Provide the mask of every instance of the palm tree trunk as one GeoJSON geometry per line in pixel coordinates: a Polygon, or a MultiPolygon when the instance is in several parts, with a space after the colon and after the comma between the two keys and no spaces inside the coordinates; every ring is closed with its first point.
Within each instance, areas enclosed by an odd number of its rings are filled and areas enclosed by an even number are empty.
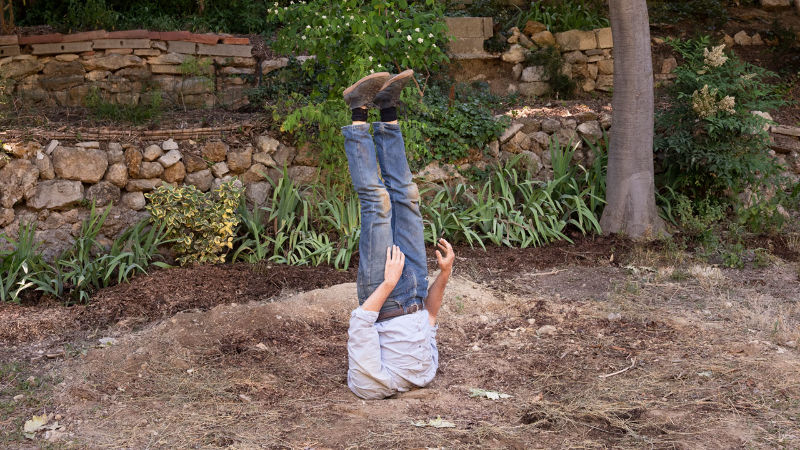
{"type": "Polygon", "coordinates": [[[621,233],[632,237],[655,236],[664,231],[664,225],[656,211],[654,188],[653,147],[654,107],[653,80],[649,25],[646,0],[609,0],[610,13],[614,50],[614,88],[612,101],[613,115],[609,152],[606,203],[600,224],[604,233],[621,233]]]}

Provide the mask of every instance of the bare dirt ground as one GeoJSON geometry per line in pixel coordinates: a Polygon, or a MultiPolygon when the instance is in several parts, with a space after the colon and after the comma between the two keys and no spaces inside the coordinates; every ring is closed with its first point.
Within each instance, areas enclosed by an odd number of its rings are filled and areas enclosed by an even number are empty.
{"type": "MultiPolygon", "coordinates": [[[[491,249],[488,253],[458,249],[457,273],[447,292],[438,335],[441,367],[431,386],[382,401],[359,401],[346,387],[346,327],[356,290],[351,282],[299,293],[298,289],[352,280],[353,274],[314,269],[285,274],[267,266],[257,272],[244,265],[160,271],[98,294],[97,306],[143,304],[141,310],[122,309],[102,326],[79,321],[55,331],[61,336],[30,334],[4,346],[0,381],[0,445],[11,447],[98,448],[349,448],[498,447],[527,448],[797,448],[800,444],[800,291],[796,238],[775,238],[775,250],[764,268],[722,269],[694,260],[679,251],[615,240],[600,240],[528,250],[491,249]],[[46,412],[51,430],[37,432],[32,440],[22,436],[23,421],[46,412]],[[512,395],[500,400],[469,397],[473,387],[512,395]],[[417,427],[411,423],[439,418],[456,425],[452,428],[417,427]],[[212,300],[185,303],[193,297],[212,300]],[[197,285],[180,284],[195,278],[197,285]],[[225,296],[238,283],[239,290],[225,296]]],[[[1,309],[3,327],[16,320],[30,330],[32,323],[1,309]]],[[[68,308],[50,306],[50,313],[64,313],[68,308]]]]}

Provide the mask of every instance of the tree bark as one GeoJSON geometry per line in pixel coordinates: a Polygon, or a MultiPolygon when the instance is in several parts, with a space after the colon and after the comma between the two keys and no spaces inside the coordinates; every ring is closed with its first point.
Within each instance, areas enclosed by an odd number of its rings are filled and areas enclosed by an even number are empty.
{"type": "Polygon", "coordinates": [[[612,102],[612,125],[608,159],[606,204],[600,223],[604,233],[620,233],[633,237],[655,237],[664,232],[664,224],[656,210],[654,186],[653,147],[654,112],[653,73],[651,54],[649,24],[646,0],[609,0],[610,13],[614,50],[614,88],[612,102]]]}

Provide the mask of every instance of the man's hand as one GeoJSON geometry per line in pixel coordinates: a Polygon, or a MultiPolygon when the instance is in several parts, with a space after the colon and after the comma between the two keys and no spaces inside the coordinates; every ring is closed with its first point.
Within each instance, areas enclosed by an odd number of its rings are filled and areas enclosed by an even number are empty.
{"type": "Polygon", "coordinates": [[[440,238],[438,245],[439,250],[436,250],[435,255],[436,253],[437,260],[439,267],[442,272],[451,273],[455,255],[454,254],[451,244],[443,238],[440,238]]]}
{"type": "Polygon", "coordinates": [[[400,250],[398,246],[394,245],[387,248],[387,256],[385,265],[384,282],[391,286],[393,288],[398,282],[402,274],[405,260],[405,255],[400,250]]]}

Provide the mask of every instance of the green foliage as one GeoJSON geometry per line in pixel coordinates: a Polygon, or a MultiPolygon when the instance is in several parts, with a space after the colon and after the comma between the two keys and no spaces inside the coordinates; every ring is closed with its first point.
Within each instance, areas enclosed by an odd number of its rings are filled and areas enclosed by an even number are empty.
{"type": "Polygon", "coordinates": [[[153,224],[164,224],[166,237],[174,242],[174,249],[179,256],[178,261],[182,264],[193,262],[224,262],[227,250],[233,247],[234,231],[240,220],[235,212],[242,198],[242,189],[235,186],[233,182],[226,182],[207,195],[191,185],[185,185],[176,188],[166,184],[160,186],[146,196],[150,202],[147,207],[153,224]]]}
{"type": "MultiPolygon", "coordinates": [[[[37,25],[48,24],[60,31],[76,31],[102,28],[109,29],[128,29],[143,28],[155,30],[188,30],[200,32],[257,33],[271,34],[273,30],[265,20],[267,10],[274,3],[263,0],[175,0],[167,2],[152,0],[90,0],[84,1],[38,0],[34,2],[15,2],[15,16],[19,25],[37,25]]],[[[282,0],[281,3],[290,3],[282,0]]]]}
{"type": "Polygon", "coordinates": [[[501,53],[507,51],[511,45],[508,41],[508,37],[503,31],[498,31],[490,38],[484,41],[483,46],[484,50],[491,53],[501,53]]]}
{"type": "Polygon", "coordinates": [[[498,166],[490,175],[481,188],[474,192],[466,185],[460,183],[454,187],[443,187],[421,205],[425,228],[426,241],[433,242],[442,234],[454,243],[465,242],[482,246],[487,242],[497,245],[517,247],[540,246],[556,240],[571,240],[565,233],[568,226],[573,226],[583,233],[600,231],[596,213],[591,207],[603,201],[595,195],[591,172],[569,164],[574,150],[555,144],[550,148],[554,175],[554,180],[543,182],[531,179],[527,171],[518,171],[516,167],[521,157],[512,158],[505,166],[498,166]]]}
{"type": "Polygon", "coordinates": [[[155,121],[159,118],[163,111],[163,100],[160,90],[155,90],[145,93],[140,103],[133,105],[127,105],[112,103],[105,100],[101,95],[99,89],[93,87],[89,92],[85,99],[85,104],[92,116],[98,120],[114,122],[123,122],[135,124],[142,124],[155,121]]]}
{"type": "Polygon", "coordinates": [[[546,1],[533,2],[528,11],[518,15],[513,19],[514,25],[522,29],[528,21],[532,20],[542,23],[552,32],[559,32],[571,30],[589,30],[608,27],[610,23],[603,10],[602,2],[588,0],[546,1]]]}
{"type": "Polygon", "coordinates": [[[559,50],[554,47],[543,47],[530,53],[526,57],[526,65],[540,66],[544,67],[545,73],[549,80],[548,82],[555,94],[562,98],[570,98],[575,94],[577,85],[574,80],[562,72],[562,69],[564,61],[559,50]]]}
{"type": "Polygon", "coordinates": [[[339,269],[347,270],[358,247],[360,232],[360,209],[356,197],[350,194],[343,199],[328,190],[320,188],[304,190],[295,185],[285,170],[283,176],[274,186],[272,198],[267,206],[250,210],[243,204],[238,208],[242,226],[238,230],[233,259],[241,259],[252,263],[265,260],[281,264],[298,265],[311,265],[330,264],[339,269]]]}
{"type": "Polygon", "coordinates": [[[20,224],[18,240],[14,240],[4,234],[0,234],[0,239],[4,240],[12,250],[0,250],[0,302],[10,302],[19,303],[24,292],[35,287],[34,280],[38,271],[44,267],[44,263],[39,252],[39,245],[35,239],[35,223],[20,224]]]}
{"type": "Polygon", "coordinates": [[[424,97],[420,98],[415,91],[405,91],[403,99],[406,106],[406,115],[400,123],[406,145],[407,153],[412,165],[419,168],[432,161],[451,162],[466,157],[471,149],[483,149],[489,142],[498,138],[508,125],[508,117],[495,119],[492,109],[500,106],[506,99],[491,95],[486,84],[467,84],[450,85],[442,83],[433,83],[428,86],[424,97]]]}
{"type": "Polygon", "coordinates": [[[724,0],[701,0],[685,1],[663,0],[648,0],[648,10],[651,22],[656,23],[675,23],[687,20],[704,23],[713,27],[721,27],[727,22],[729,17],[724,0]]]}
{"type": "Polygon", "coordinates": [[[213,71],[211,58],[201,58],[199,59],[192,56],[187,56],[181,63],[179,67],[182,75],[187,76],[207,77],[213,71]]]}
{"type": "Polygon", "coordinates": [[[661,182],[694,199],[709,198],[721,198],[741,192],[745,188],[774,180],[780,167],[768,154],[768,135],[765,130],[766,120],[750,111],[768,111],[783,104],[774,87],[763,80],[772,74],[765,70],[742,61],[732,55],[724,55],[720,46],[708,51],[709,39],[705,37],[698,40],[682,41],[668,41],[685,60],[676,70],[677,79],[670,91],[672,99],[669,107],[657,113],[655,149],[663,158],[664,173],[661,182]]]}

